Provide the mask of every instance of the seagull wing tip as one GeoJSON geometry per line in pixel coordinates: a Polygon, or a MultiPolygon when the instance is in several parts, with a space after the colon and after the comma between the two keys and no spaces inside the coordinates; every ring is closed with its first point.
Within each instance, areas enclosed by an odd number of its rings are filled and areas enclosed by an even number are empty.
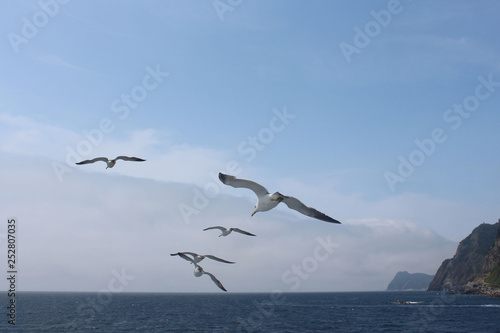
{"type": "Polygon", "coordinates": [[[324,221],[336,224],[341,224],[341,222],[337,220],[327,216],[326,220],[325,218],[324,221]]]}
{"type": "Polygon", "coordinates": [[[219,171],[218,177],[221,182],[225,184],[228,175],[224,174],[220,172],[219,171]]]}

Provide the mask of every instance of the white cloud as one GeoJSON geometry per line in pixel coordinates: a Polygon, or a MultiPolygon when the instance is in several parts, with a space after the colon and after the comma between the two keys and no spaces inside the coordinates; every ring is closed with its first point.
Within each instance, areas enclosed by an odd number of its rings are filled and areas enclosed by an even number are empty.
{"type": "Polygon", "coordinates": [[[307,204],[343,222],[349,223],[370,218],[386,220],[410,221],[421,228],[428,229],[455,241],[459,241],[464,238],[478,225],[483,222],[496,222],[498,213],[496,207],[474,202],[464,202],[448,200],[441,198],[437,198],[425,193],[415,193],[405,192],[376,199],[366,199],[363,193],[340,194],[335,190],[338,180],[345,184],[349,179],[324,178],[320,175],[316,179],[309,175],[300,179],[253,179],[267,186],[270,191],[279,191],[284,194],[295,196],[307,204]]]}
{"type": "Polygon", "coordinates": [[[339,83],[346,83],[354,85],[369,86],[392,83],[424,83],[428,85],[433,82],[441,84],[456,84],[464,74],[464,68],[470,68],[471,64],[484,68],[480,73],[497,71],[499,67],[496,56],[498,52],[496,48],[481,41],[465,36],[451,37],[447,35],[423,33],[419,30],[409,33],[403,30],[394,30],[394,32],[385,32],[373,39],[367,47],[362,49],[360,54],[352,55],[352,62],[347,66],[342,52],[335,54],[337,61],[332,69],[339,83]],[[387,52],[399,55],[396,57],[387,57],[387,52]]]}
{"type": "Polygon", "coordinates": [[[73,141],[77,139],[78,135],[72,131],[54,126],[37,122],[30,118],[23,116],[15,116],[8,113],[0,113],[0,123],[2,126],[2,130],[0,133],[0,151],[18,154],[40,155],[53,157],[57,155],[57,151],[62,151],[64,147],[63,143],[69,140],[73,141]]]}
{"type": "MultiPolygon", "coordinates": [[[[156,180],[192,183],[202,185],[211,179],[210,172],[217,172],[224,169],[228,156],[226,152],[219,151],[206,147],[199,147],[177,143],[166,130],[158,130],[149,128],[132,131],[127,138],[118,138],[111,133],[107,134],[91,130],[86,133],[80,133],[50,125],[45,124],[23,116],[13,116],[4,112],[0,117],[3,130],[0,134],[0,150],[7,153],[47,157],[53,159],[52,163],[56,164],[65,168],[60,174],[63,181],[73,176],[74,172],[102,172],[147,178],[156,180]],[[135,163],[119,163],[111,170],[106,170],[104,163],[97,163],[80,167],[74,166],[75,161],[101,156],[113,158],[119,155],[137,156],[144,158],[148,162],[139,166],[135,163]]],[[[59,179],[56,172],[53,172],[54,179],[59,179]]]]}
{"type": "Polygon", "coordinates": [[[113,270],[119,271],[123,269],[134,278],[124,291],[218,291],[209,278],[194,278],[193,267],[183,260],[168,254],[180,251],[194,251],[204,254],[208,253],[238,262],[234,266],[207,260],[203,263],[203,268],[216,275],[230,291],[270,291],[274,289],[290,291],[298,285],[295,291],[326,290],[383,290],[398,270],[430,273],[455,250],[456,245],[413,223],[384,219],[353,220],[340,225],[330,224],[308,218],[282,207],[250,217],[253,202],[221,193],[209,200],[208,204],[186,223],[179,212],[179,204],[192,204],[194,185],[141,179],[109,173],[75,173],[61,184],[42,168],[50,163],[46,159],[17,157],[11,161],[2,160],[2,170],[15,177],[11,180],[1,179],[3,187],[10,195],[0,203],[1,211],[19,219],[18,243],[20,256],[20,272],[25,290],[78,290],[97,291],[106,287],[113,270]],[[223,225],[242,228],[258,235],[252,238],[237,234],[219,238],[216,231],[201,231],[211,225],[223,225]],[[329,237],[336,245],[335,250],[314,267],[315,249],[319,246],[318,237],[326,241],[329,237]],[[289,272],[285,280],[282,275],[292,270],[293,265],[313,267],[305,279],[290,279],[297,276],[289,272]]]}
{"type": "MultiPolygon", "coordinates": [[[[1,144],[5,157],[0,163],[4,171],[0,182],[9,196],[0,203],[1,211],[20,220],[19,245],[22,253],[23,283],[26,289],[45,290],[97,290],[107,283],[113,270],[125,269],[136,278],[127,287],[131,291],[215,291],[209,279],[196,279],[192,274],[192,267],[182,260],[168,255],[178,251],[191,251],[213,254],[236,262],[235,266],[206,261],[204,268],[218,276],[232,291],[270,291],[274,289],[306,291],[319,290],[379,290],[385,288],[397,271],[404,270],[432,274],[443,260],[453,255],[457,244],[438,235],[456,235],[454,241],[462,239],[479,223],[480,207],[464,215],[464,210],[475,206],[461,207],[461,203],[448,202],[417,194],[403,194],[376,201],[365,200],[361,194],[346,195],[334,192],[336,179],[280,179],[278,174],[269,173],[259,180],[271,190],[291,195],[343,222],[338,226],[311,219],[280,205],[276,209],[250,217],[256,199],[250,191],[238,190],[224,186],[217,180],[217,170],[223,171],[229,157],[226,153],[209,148],[180,145],[164,139],[165,133],[150,129],[136,131],[124,140],[108,139],[96,148],[95,155],[118,152],[147,158],[147,163],[122,163],[107,171],[102,163],[74,169],[60,182],[55,178],[51,165],[55,154],[54,149],[42,150],[52,143],[80,138],[74,132],[37,123],[29,119],[3,114],[0,120],[8,128],[1,144]],[[255,238],[238,235],[218,237],[217,232],[202,232],[203,228],[215,225],[239,227],[259,235],[255,238]],[[337,247],[322,261],[314,262],[319,237],[330,238],[337,247]],[[187,219],[181,214],[180,205],[190,206],[194,212],[187,219]],[[293,268],[302,266],[312,271],[300,276],[293,268]],[[12,138],[24,136],[29,139],[14,142],[12,138]],[[205,198],[196,197],[201,192],[205,198]]],[[[246,168],[244,177],[253,179],[255,170],[246,168]]]]}

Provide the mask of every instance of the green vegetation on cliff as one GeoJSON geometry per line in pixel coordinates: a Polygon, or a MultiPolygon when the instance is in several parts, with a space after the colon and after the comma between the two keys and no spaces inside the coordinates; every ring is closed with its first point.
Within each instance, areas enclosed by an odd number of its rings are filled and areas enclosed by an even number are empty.
{"type": "Polygon", "coordinates": [[[491,287],[496,288],[500,288],[500,266],[498,266],[494,268],[491,273],[485,280],[485,282],[489,284],[491,287]]]}
{"type": "Polygon", "coordinates": [[[452,259],[446,259],[442,264],[436,273],[428,288],[429,291],[446,291],[460,293],[496,293],[495,289],[500,288],[500,221],[495,224],[488,224],[484,223],[475,228],[470,235],[460,242],[455,255],[452,259]]]}

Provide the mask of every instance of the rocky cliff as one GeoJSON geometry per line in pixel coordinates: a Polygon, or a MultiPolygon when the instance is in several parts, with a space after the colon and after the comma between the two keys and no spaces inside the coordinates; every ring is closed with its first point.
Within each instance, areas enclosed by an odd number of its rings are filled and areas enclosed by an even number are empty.
{"type": "Polygon", "coordinates": [[[422,273],[415,273],[411,274],[406,271],[399,271],[393,279],[389,284],[386,291],[405,290],[425,290],[428,288],[429,284],[433,278],[433,275],[430,275],[422,273]]]}
{"type": "Polygon", "coordinates": [[[475,228],[470,235],[460,242],[454,257],[450,259],[446,259],[439,268],[429,286],[427,291],[445,291],[455,293],[468,293],[500,296],[500,221],[495,224],[488,224],[484,223],[475,228]]]}

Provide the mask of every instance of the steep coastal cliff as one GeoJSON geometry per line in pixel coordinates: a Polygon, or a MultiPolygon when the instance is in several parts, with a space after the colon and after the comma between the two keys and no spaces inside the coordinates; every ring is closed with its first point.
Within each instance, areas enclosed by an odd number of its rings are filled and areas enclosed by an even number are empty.
{"type": "Polygon", "coordinates": [[[500,296],[500,221],[495,224],[488,224],[484,223],[475,228],[470,235],[460,242],[454,257],[450,259],[446,259],[439,268],[429,286],[427,291],[445,291],[453,293],[476,294],[500,296]]]}

